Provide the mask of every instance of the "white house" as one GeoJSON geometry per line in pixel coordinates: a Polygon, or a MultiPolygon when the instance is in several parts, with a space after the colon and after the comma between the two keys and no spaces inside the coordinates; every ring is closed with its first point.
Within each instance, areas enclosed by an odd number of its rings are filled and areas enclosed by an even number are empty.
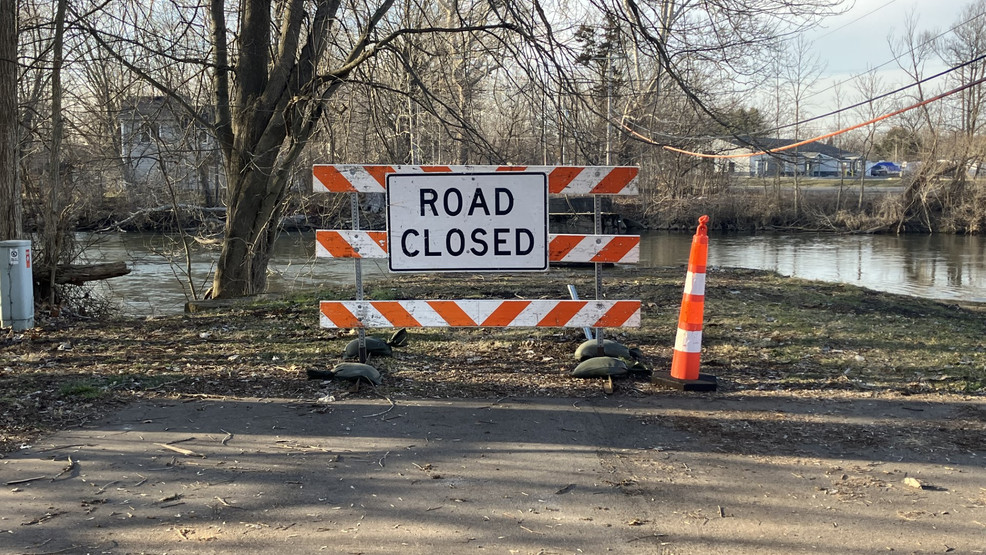
{"type": "Polygon", "coordinates": [[[814,177],[834,177],[856,175],[864,166],[860,156],[827,144],[816,142],[785,150],[776,150],[794,144],[796,140],[746,137],[740,139],[726,140],[718,139],[713,142],[712,148],[717,154],[738,155],[734,158],[726,158],[717,160],[720,171],[731,174],[754,177],[787,176],[800,175],[814,177]]]}
{"type": "MultiPolygon", "coordinates": [[[[127,187],[132,197],[145,206],[169,202],[172,191],[179,201],[213,206],[218,204],[225,186],[225,177],[221,167],[221,159],[214,136],[192,118],[172,98],[160,96],[143,96],[133,98],[122,106],[119,116],[122,149],[127,187]]],[[[201,111],[207,115],[208,109],[201,111]]]]}

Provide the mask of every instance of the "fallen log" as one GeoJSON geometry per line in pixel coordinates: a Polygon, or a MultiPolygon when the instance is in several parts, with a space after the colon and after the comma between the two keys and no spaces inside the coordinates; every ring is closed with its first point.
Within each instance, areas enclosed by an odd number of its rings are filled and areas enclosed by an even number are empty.
{"type": "MultiPolygon", "coordinates": [[[[111,263],[89,264],[82,265],[74,264],[57,265],[55,275],[55,284],[60,285],[70,284],[79,285],[92,281],[104,280],[129,274],[132,270],[123,262],[113,262],[111,263]]],[[[40,284],[49,284],[50,269],[38,267],[34,274],[34,280],[40,284]]]]}

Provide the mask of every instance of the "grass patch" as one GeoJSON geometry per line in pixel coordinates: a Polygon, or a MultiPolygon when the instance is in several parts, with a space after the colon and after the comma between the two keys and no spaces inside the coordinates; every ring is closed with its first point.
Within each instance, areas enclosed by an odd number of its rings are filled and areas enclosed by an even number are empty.
{"type": "Polygon", "coordinates": [[[69,397],[90,400],[98,399],[106,394],[106,388],[99,385],[95,382],[86,380],[88,381],[76,381],[65,383],[58,390],[58,395],[62,397],[69,397]]]}

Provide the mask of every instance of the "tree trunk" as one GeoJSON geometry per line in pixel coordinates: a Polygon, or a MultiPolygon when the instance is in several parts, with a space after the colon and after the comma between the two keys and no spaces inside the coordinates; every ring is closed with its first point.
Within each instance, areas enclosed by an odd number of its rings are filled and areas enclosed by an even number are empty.
{"type": "Polygon", "coordinates": [[[225,161],[228,189],[228,206],[224,242],[214,277],[212,294],[213,298],[234,297],[259,293],[266,289],[268,264],[276,237],[291,168],[320,120],[323,107],[357,65],[376,51],[366,52],[375,28],[393,6],[395,0],[383,0],[372,14],[341,69],[334,71],[330,80],[318,75],[315,70],[323,60],[327,48],[325,38],[341,4],[340,0],[316,0],[314,14],[307,14],[304,0],[285,1],[279,35],[282,39],[274,49],[271,38],[271,0],[243,0],[239,23],[240,44],[234,73],[228,61],[226,25],[222,0],[212,0],[213,37],[216,47],[213,54],[218,71],[215,75],[217,109],[216,126],[225,161]],[[301,44],[302,26],[309,25],[305,44],[301,44]],[[230,79],[235,74],[232,94],[230,79]]]}
{"type": "Polygon", "coordinates": [[[18,173],[17,137],[17,13],[18,2],[14,0],[0,0],[0,240],[19,239],[23,237],[21,188],[18,173]]]}
{"type": "Polygon", "coordinates": [[[63,57],[64,22],[67,0],[58,0],[54,24],[55,28],[52,50],[51,105],[51,127],[48,194],[42,237],[43,250],[41,260],[47,263],[49,270],[48,282],[50,290],[48,301],[51,306],[55,306],[55,297],[54,286],[56,282],[57,265],[61,254],[62,238],[61,234],[59,197],[61,186],[61,145],[63,121],[62,114],[62,97],[61,74],[63,57]]]}
{"type": "MultiPolygon", "coordinates": [[[[76,285],[81,285],[87,282],[102,280],[128,275],[131,271],[124,262],[113,262],[111,263],[90,264],[84,265],[68,264],[58,265],[55,273],[56,277],[54,284],[59,285],[67,284],[76,285]]],[[[42,285],[47,285],[47,274],[50,274],[50,270],[42,267],[38,277],[43,279],[42,285]]]]}
{"type": "Polygon", "coordinates": [[[212,297],[235,297],[262,293],[267,287],[267,268],[271,255],[283,206],[284,188],[276,177],[271,177],[258,170],[241,173],[235,183],[231,183],[226,222],[225,237],[215,272],[212,297]]]}

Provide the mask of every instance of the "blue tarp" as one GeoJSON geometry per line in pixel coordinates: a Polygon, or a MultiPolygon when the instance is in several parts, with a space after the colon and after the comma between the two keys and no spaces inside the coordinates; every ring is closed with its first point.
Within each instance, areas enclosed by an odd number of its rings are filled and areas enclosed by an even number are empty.
{"type": "Polygon", "coordinates": [[[901,171],[901,167],[893,162],[882,161],[875,164],[870,168],[870,175],[900,175],[901,171]]]}

